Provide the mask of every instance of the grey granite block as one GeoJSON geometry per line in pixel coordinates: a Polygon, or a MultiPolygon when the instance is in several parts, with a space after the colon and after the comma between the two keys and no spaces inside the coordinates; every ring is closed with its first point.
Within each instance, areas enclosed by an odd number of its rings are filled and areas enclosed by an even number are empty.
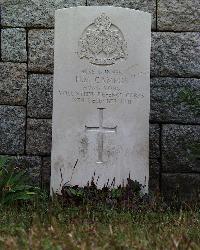
{"type": "Polygon", "coordinates": [[[0,104],[13,105],[24,105],[26,104],[27,84],[27,72],[26,74],[27,65],[22,63],[6,63],[0,62],[0,104]]]}
{"type": "Polygon", "coordinates": [[[28,154],[39,155],[46,155],[50,154],[51,150],[51,126],[52,128],[51,120],[49,119],[27,119],[27,123],[26,142],[26,151],[28,154]]]}
{"type": "Polygon", "coordinates": [[[50,185],[51,169],[51,158],[49,157],[43,157],[42,175],[42,187],[44,188],[48,191],[50,191],[50,185]]]}
{"type": "Polygon", "coordinates": [[[160,164],[158,160],[156,159],[150,159],[149,174],[149,191],[152,192],[159,192],[160,174],[160,164]]]}
{"type": "Polygon", "coordinates": [[[184,31],[200,31],[200,1],[198,0],[181,1],[173,0],[159,0],[158,3],[157,13],[158,17],[158,29],[161,30],[184,31]]]}
{"type": "Polygon", "coordinates": [[[200,80],[191,78],[170,78],[166,77],[166,78],[161,77],[159,78],[152,78],[151,81],[151,121],[158,122],[185,123],[189,123],[200,124],[200,80]]]}
{"type": "Polygon", "coordinates": [[[194,32],[179,33],[165,32],[156,32],[158,33],[152,32],[152,43],[151,66],[151,76],[167,76],[196,77],[200,77],[200,57],[198,56],[200,53],[200,33],[194,32]]]}
{"type": "Polygon", "coordinates": [[[181,201],[194,200],[194,201],[200,198],[200,175],[198,174],[163,174],[162,177],[162,192],[165,197],[170,200],[177,200],[181,201]]]}
{"type": "Polygon", "coordinates": [[[200,125],[194,126],[196,125],[163,125],[162,136],[162,163],[164,172],[178,173],[183,172],[200,172],[200,125]]]}
{"type": "Polygon", "coordinates": [[[85,5],[86,0],[4,0],[2,4],[2,26],[23,27],[54,27],[54,14],[56,9],[64,8],[82,5],[85,5]]]}
{"type": "Polygon", "coordinates": [[[54,41],[54,30],[48,29],[40,29],[42,30],[33,29],[28,32],[28,44],[29,48],[28,65],[28,69],[29,71],[46,72],[53,72],[53,55],[54,47],[53,49],[54,41]]]}
{"type": "Polygon", "coordinates": [[[53,84],[53,77],[52,75],[40,74],[42,75],[36,74],[31,74],[29,77],[28,82],[29,90],[28,97],[27,110],[27,114],[29,117],[44,118],[51,118],[52,112],[52,104],[53,84]]]}
{"type": "Polygon", "coordinates": [[[152,14],[152,29],[156,29],[156,0],[113,0],[88,0],[87,3],[88,6],[98,6],[107,5],[111,6],[128,8],[133,9],[140,10],[146,12],[148,12],[152,14]]]}
{"type": "Polygon", "coordinates": [[[23,62],[24,62],[27,60],[26,41],[26,30],[21,28],[9,28],[7,29],[2,29],[1,32],[1,56],[3,61],[23,62]]]}
{"type": "Polygon", "coordinates": [[[160,137],[160,128],[158,124],[150,124],[150,147],[149,145],[150,149],[150,158],[154,158],[155,159],[160,157],[160,149],[159,145],[160,137]]]}
{"type": "Polygon", "coordinates": [[[22,154],[24,153],[25,133],[25,125],[26,111],[24,107],[16,106],[0,106],[0,154],[22,154]]]}

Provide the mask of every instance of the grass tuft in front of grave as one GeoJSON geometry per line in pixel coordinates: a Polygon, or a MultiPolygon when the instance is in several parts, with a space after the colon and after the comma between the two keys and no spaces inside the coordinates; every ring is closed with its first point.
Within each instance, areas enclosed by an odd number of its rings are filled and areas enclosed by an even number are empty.
{"type": "Polygon", "coordinates": [[[113,188],[106,186],[99,190],[92,179],[91,183],[84,187],[74,186],[68,186],[64,185],[61,192],[63,194],[56,196],[63,204],[67,205],[71,205],[71,204],[75,205],[94,204],[105,204],[111,207],[124,208],[130,209],[139,206],[135,204],[143,204],[148,202],[148,196],[142,194],[142,186],[139,182],[131,180],[129,176],[126,185],[113,188]]]}
{"type": "Polygon", "coordinates": [[[21,249],[68,250],[109,249],[113,250],[118,249],[179,249],[183,250],[190,249],[199,249],[200,243],[200,207],[198,206],[192,208],[188,207],[183,209],[177,210],[167,207],[147,205],[140,210],[126,209],[121,209],[102,203],[78,205],[80,206],[61,204],[58,200],[50,201],[47,195],[43,194],[43,198],[37,199],[30,204],[23,204],[16,206],[10,206],[0,205],[0,249],[21,249]]]}
{"type": "MultiPolygon", "coordinates": [[[[53,201],[47,193],[41,190],[31,197],[31,199],[14,199],[7,203],[0,201],[0,249],[21,250],[25,249],[40,250],[83,250],[104,249],[113,250],[118,249],[122,250],[131,249],[191,249],[198,250],[200,245],[200,204],[190,203],[181,204],[176,201],[169,205],[162,200],[159,196],[141,196],[141,185],[133,181],[129,178],[126,186],[113,189],[104,188],[103,190],[98,190],[94,184],[84,188],[72,187],[67,187],[63,188],[63,196],[55,196],[53,201]]],[[[26,185],[23,178],[19,178],[17,173],[12,172],[6,171],[5,175],[1,174],[0,179],[3,181],[5,177],[10,188],[4,190],[13,191],[17,190],[15,198],[17,198],[18,187],[21,187],[23,192],[26,192],[26,185]]]]}

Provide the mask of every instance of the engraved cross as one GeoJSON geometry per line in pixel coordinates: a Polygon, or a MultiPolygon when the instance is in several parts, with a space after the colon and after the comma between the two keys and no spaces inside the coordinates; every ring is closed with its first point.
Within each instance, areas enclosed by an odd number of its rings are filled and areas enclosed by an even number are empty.
{"type": "Polygon", "coordinates": [[[86,131],[93,132],[97,132],[98,151],[98,159],[97,163],[103,163],[103,142],[104,134],[107,133],[116,133],[117,129],[117,126],[111,128],[109,127],[104,127],[103,124],[103,112],[104,108],[98,108],[99,112],[99,126],[97,127],[91,127],[85,126],[86,131]]]}

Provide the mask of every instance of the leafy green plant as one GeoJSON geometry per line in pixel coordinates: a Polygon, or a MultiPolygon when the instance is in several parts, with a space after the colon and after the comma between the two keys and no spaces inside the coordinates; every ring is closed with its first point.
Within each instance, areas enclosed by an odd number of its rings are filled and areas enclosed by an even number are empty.
{"type": "Polygon", "coordinates": [[[28,179],[26,172],[21,170],[19,171],[18,172],[16,168],[14,168],[10,160],[6,157],[1,156],[0,159],[0,203],[3,204],[9,204],[18,202],[23,200],[24,201],[28,201],[30,200],[36,195],[38,188],[27,185],[28,179]]]}

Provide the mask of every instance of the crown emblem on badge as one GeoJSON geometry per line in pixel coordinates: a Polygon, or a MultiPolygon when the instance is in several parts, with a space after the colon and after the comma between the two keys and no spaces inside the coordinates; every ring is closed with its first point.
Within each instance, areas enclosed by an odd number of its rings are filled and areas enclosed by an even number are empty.
{"type": "Polygon", "coordinates": [[[79,40],[78,49],[78,54],[81,59],[85,58],[89,60],[90,63],[100,65],[109,65],[113,64],[118,60],[127,58],[127,44],[122,33],[117,26],[113,25],[110,18],[103,13],[99,17],[95,18],[94,22],[85,29],[82,34],[79,40]]]}

